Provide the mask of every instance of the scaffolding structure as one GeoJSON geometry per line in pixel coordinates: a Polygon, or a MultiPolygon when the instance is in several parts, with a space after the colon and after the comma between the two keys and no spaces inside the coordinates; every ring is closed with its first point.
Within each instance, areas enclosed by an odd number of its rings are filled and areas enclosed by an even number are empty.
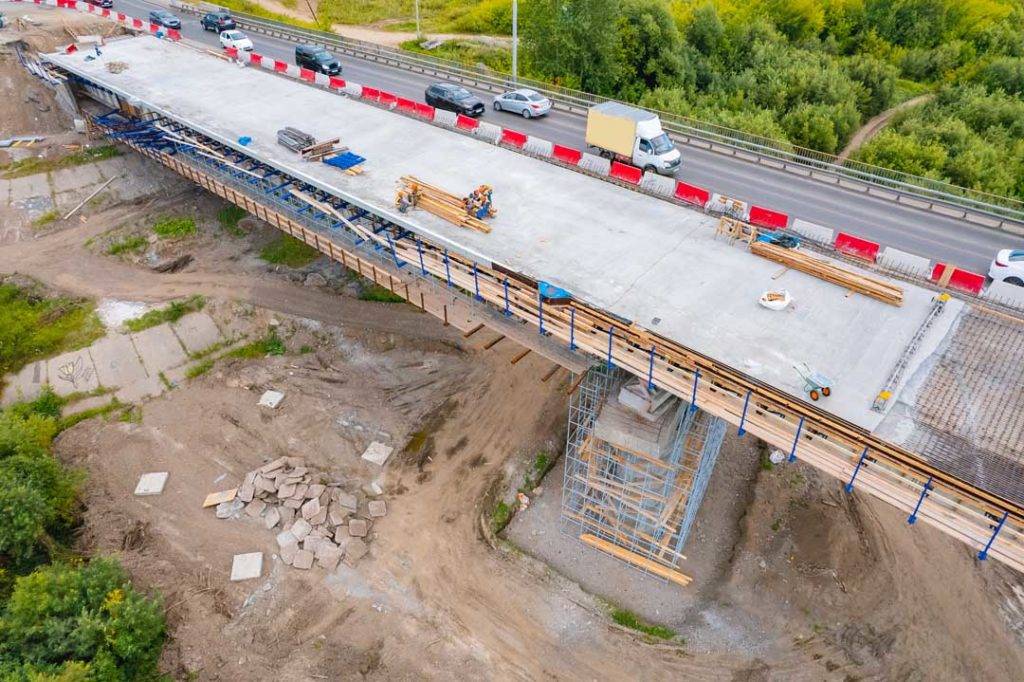
{"type": "Polygon", "coordinates": [[[587,371],[570,401],[563,490],[562,529],[649,574],[685,584],[689,579],[677,572],[697,512],[707,488],[726,429],[727,422],[674,397],[655,401],[658,410],[648,413],[624,403],[622,396],[629,376],[603,364],[587,371]]]}

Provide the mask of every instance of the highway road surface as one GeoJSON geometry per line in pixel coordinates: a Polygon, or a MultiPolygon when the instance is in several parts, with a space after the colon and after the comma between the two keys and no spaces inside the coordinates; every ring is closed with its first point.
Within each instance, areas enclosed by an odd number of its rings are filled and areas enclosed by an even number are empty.
{"type": "MultiPolygon", "coordinates": [[[[947,262],[985,274],[993,257],[1000,248],[1024,248],[1024,238],[918,209],[710,151],[682,145],[683,164],[676,178],[723,194],[785,212],[790,215],[936,260],[947,262]]],[[[485,120],[578,149],[584,149],[584,118],[564,112],[555,112],[542,119],[526,120],[514,114],[495,112],[490,109],[491,95],[478,92],[488,105],[485,120]]],[[[342,55],[343,77],[354,82],[380,88],[400,96],[422,101],[425,88],[435,78],[342,55]]],[[[252,33],[255,52],[294,63],[294,43],[252,33]]],[[[187,40],[220,49],[217,35],[202,29],[196,16],[179,12],[183,25],[182,34],[187,40]]],[[[146,20],[150,10],[167,6],[144,0],[114,0],[116,10],[146,20]]],[[[301,128],[302,112],[297,111],[291,125],[301,128]]]]}

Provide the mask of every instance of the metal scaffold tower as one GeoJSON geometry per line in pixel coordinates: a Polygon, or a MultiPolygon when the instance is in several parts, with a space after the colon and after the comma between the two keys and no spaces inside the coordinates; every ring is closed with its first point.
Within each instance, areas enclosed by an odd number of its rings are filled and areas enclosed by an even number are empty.
{"type": "Polygon", "coordinates": [[[703,498],[726,430],[726,422],[663,392],[647,388],[617,370],[603,365],[589,369],[570,402],[563,493],[562,522],[563,530],[649,574],[686,585],[690,579],[677,570],[698,509],[703,498]]]}

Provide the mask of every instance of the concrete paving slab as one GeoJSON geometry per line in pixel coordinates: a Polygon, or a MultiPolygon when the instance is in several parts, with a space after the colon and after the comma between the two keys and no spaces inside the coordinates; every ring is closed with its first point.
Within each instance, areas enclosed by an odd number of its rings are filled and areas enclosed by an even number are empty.
{"type": "MultiPolygon", "coordinates": [[[[861,296],[847,296],[847,290],[792,270],[777,282],[778,265],[713,237],[716,221],[712,217],[465,136],[272,75],[261,69],[244,68],[146,36],[110,43],[102,58],[87,63],[81,53],[48,55],[44,58],[198,129],[235,149],[240,129],[253,139],[244,152],[476,261],[495,264],[566,289],[580,300],[640,324],[803,399],[803,384],[791,365],[801,361],[832,378],[837,390],[823,408],[869,429],[883,417],[870,409],[872,399],[930,309],[932,292],[906,284],[903,306],[898,308],[861,296]],[[483,181],[493,185],[498,213],[488,234],[464,230],[422,210],[400,215],[393,208],[393,181],[408,173],[459,194],[483,181]],[[305,164],[276,142],[276,129],[292,123],[296,109],[304,112],[303,129],[320,139],[336,135],[357,140],[373,171],[356,177],[340,175],[326,164],[305,164]],[[756,300],[764,289],[782,284],[796,297],[796,305],[781,314],[760,308],[756,300]],[[105,68],[110,60],[127,62],[131,68],[115,74],[105,68]],[[415,146],[395,144],[412,138],[415,146]]],[[[924,346],[915,354],[909,373],[935,352],[935,346],[924,346]]],[[[938,330],[947,334],[955,314],[940,320],[938,330]]]]}
{"type": "Polygon", "coordinates": [[[100,386],[96,370],[87,348],[62,354],[47,361],[47,373],[55,393],[62,396],[77,392],[88,392],[96,389],[100,386]]]}
{"type": "Polygon", "coordinates": [[[284,399],[284,394],[280,392],[272,390],[267,390],[262,395],[258,403],[260,407],[266,407],[272,409],[276,409],[284,399]]]}
{"type": "Polygon", "coordinates": [[[37,361],[26,366],[16,374],[10,375],[4,378],[5,387],[2,400],[0,404],[7,405],[23,400],[31,400],[38,396],[47,382],[47,363],[43,361],[37,361]]]}
{"type": "Polygon", "coordinates": [[[186,349],[192,354],[204,350],[222,339],[220,331],[211,316],[203,312],[197,312],[185,316],[171,325],[186,349]]]}
{"type": "Polygon", "coordinates": [[[91,192],[96,186],[103,183],[104,179],[96,164],[85,164],[56,171],[50,174],[50,181],[55,192],[59,193],[74,190],[87,190],[91,192]]]}
{"type": "Polygon", "coordinates": [[[158,495],[162,493],[166,484],[168,477],[168,472],[153,472],[144,474],[140,477],[133,495],[140,496],[158,495]]]}
{"type": "Polygon", "coordinates": [[[14,179],[9,181],[10,202],[14,202],[23,201],[35,196],[50,196],[51,189],[45,174],[38,174],[14,179]]]}
{"type": "Polygon", "coordinates": [[[89,350],[101,384],[107,387],[117,387],[126,388],[136,383],[145,381],[148,377],[146,370],[142,364],[129,337],[123,334],[111,334],[96,341],[89,350]]]}
{"type": "Polygon", "coordinates": [[[380,442],[373,441],[366,449],[362,455],[362,459],[383,467],[395,448],[380,442]]]}
{"type": "Polygon", "coordinates": [[[262,552],[249,553],[234,555],[232,565],[230,581],[239,581],[252,579],[261,577],[262,571],[263,556],[262,552]]]}
{"type": "Polygon", "coordinates": [[[187,360],[187,356],[180,342],[169,325],[162,324],[131,335],[136,349],[150,375],[156,375],[160,372],[181,364],[187,360]]]}

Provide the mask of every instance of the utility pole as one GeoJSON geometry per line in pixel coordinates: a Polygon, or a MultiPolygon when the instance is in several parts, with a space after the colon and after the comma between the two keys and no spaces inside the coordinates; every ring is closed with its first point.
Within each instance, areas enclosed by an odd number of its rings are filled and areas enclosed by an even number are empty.
{"type": "Polygon", "coordinates": [[[415,0],[415,11],[416,33],[417,39],[422,39],[421,25],[420,20],[420,5],[419,0],[415,0]]]}
{"type": "Polygon", "coordinates": [[[513,84],[518,85],[518,63],[517,59],[518,45],[518,0],[512,0],[512,72],[513,84]]]}

